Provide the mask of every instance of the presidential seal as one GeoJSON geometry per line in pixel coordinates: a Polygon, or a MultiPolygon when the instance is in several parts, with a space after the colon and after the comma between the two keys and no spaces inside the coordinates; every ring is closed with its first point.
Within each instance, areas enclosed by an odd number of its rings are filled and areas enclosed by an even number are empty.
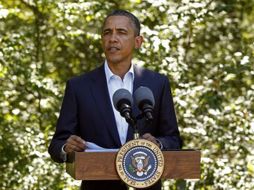
{"type": "Polygon", "coordinates": [[[149,187],[156,183],[160,178],[163,172],[164,166],[164,158],[162,153],[158,146],[151,142],[143,139],[137,139],[128,142],[120,149],[117,155],[116,160],[116,167],[118,174],[122,180],[124,182],[128,185],[135,188],[144,188],[149,187]]]}

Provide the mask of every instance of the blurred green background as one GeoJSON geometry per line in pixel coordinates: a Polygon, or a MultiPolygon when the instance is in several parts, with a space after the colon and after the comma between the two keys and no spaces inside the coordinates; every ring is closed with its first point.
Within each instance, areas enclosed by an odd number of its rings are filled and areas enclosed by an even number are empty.
{"type": "Polygon", "coordinates": [[[72,77],[91,70],[102,63],[103,57],[100,41],[100,29],[105,15],[113,9],[119,8],[126,9],[134,13],[142,23],[142,33],[146,39],[142,49],[136,53],[135,63],[167,75],[170,79],[180,131],[184,141],[184,148],[202,149],[202,175],[199,181],[183,180],[169,180],[164,183],[164,189],[176,190],[193,189],[211,190],[215,189],[240,190],[249,190],[254,189],[254,10],[254,0],[115,0],[109,1],[99,0],[95,1],[75,0],[71,1],[63,0],[0,0],[0,182],[0,190],[62,189],[69,190],[78,189],[79,181],[74,181],[64,170],[64,166],[53,162],[49,157],[47,149],[53,134],[63,95],[66,80],[72,77]]]}

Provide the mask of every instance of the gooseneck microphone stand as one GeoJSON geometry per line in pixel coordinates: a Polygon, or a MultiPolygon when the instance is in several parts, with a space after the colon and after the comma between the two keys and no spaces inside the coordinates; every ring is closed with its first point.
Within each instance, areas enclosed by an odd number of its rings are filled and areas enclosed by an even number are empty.
{"type": "MultiPolygon", "coordinates": [[[[143,119],[145,117],[144,114],[139,114],[138,116],[134,117],[133,116],[129,117],[128,121],[126,118],[127,123],[132,127],[134,131],[134,135],[133,136],[135,140],[140,138],[140,135],[138,130],[137,121],[143,119]]],[[[152,120],[153,119],[146,119],[146,125],[150,124],[152,120]]]]}

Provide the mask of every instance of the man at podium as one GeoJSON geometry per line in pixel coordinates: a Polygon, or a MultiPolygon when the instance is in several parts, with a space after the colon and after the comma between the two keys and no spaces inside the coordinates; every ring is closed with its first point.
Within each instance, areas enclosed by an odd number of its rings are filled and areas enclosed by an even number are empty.
{"type": "MultiPolygon", "coordinates": [[[[133,54],[135,50],[140,48],[144,39],[140,34],[140,22],[133,14],[124,10],[115,10],[106,17],[103,24],[101,36],[102,41],[102,45],[106,58],[102,66],[90,72],[71,79],[67,81],[64,97],[54,136],[49,147],[49,152],[53,160],[60,163],[66,162],[66,154],[76,151],[84,151],[86,148],[86,142],[91,142],[103,148],[119,148],[126,142],[133,139],[133,129],[120,114],[113,105],[112,97],[115,91],[121,88],[127,89],[132,94],[139,86],[144,86],[152,90],[155,103],[153,110],[153,120],[148,126],[145,119],[138,120],[138,128],[141,138],[151,141],[158,145],[162,150],[171,149],[177,149],[181,148],[181,141],[178,129],[168,78],[162,75],[137,66],[132,60],[133,54]]],[[[109,189],[112,190],[123,190],[127,189],[126,185],[120,181],[105,181],[83,181],[80,189],[93,190],[109,189]]],[[[139,112],[137,105],[133,105],[133,114],[138,116],[139,112]]],[[[148,189],[161,189],[161,184],[158,183],[148,189]]]]}

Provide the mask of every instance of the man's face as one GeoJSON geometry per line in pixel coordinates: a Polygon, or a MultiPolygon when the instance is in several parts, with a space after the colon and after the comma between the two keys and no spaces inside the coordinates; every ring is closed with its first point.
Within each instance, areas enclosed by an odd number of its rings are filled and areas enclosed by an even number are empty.
{"type": "Polygon", "coordinates": [[[132,57],[132,53],[134,48],[138,48],[141,46],[142,40],[140,40],[140,36],[135,37],[134,31],[134,27],[131,22],[129,18],[124,16],[112,16],[108,17],[104,25],[102,33],[102,46],[106,57],[109,64],[126,63],[124,62],[130,63],[132,57]]]}

